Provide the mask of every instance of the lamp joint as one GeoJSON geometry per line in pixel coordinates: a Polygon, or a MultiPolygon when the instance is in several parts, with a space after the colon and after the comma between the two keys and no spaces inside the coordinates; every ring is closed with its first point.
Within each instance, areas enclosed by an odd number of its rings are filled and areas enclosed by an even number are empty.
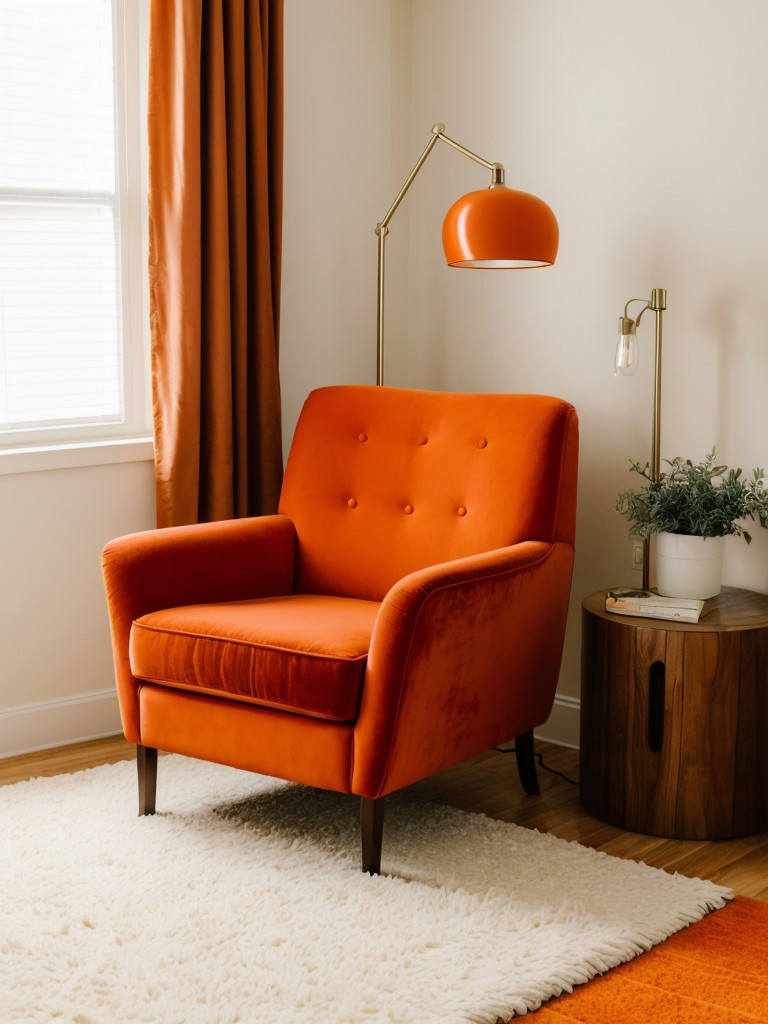
{"type": "Polygon", "coordinates": [[[491,168],[491,177],[490,188],[505,186],[505,169],[503,165],[499,163],[494,163],[491,168]]]}

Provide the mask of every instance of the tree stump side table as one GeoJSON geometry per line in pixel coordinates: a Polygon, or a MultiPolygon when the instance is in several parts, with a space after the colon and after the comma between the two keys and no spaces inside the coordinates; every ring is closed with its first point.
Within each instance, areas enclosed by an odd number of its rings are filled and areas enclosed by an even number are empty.
{"type": "Polygon", "coordinates": [[[605,611],[606,591],[599,591],[583,600],[580,789],[583,806],[597,818],[626,830],[674,838],[707,839],[734,837],[768,831],[768,596],[733,588],[725,588],[697,624],[617,615],[605,611]]]}

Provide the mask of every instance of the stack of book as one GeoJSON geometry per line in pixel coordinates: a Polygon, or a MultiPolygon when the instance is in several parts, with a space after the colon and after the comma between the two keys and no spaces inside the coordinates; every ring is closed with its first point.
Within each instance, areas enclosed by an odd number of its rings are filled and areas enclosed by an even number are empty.
{"type": "Polygon", "coordinates": [[[696,599],[663,597],[651,591],[626,588],[609,590],[605,605],[606,611],[622,615],[657,618],[690,622],[698,622],[707,601],[696,599]]]}

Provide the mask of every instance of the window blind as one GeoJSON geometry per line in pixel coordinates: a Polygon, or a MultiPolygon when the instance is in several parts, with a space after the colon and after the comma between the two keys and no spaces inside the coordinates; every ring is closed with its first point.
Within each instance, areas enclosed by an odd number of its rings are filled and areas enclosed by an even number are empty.
{"type": "Polygon", "coordinates": [[[0,433],[45,427],[121,421],[124,415],[120,221],[117,188],[113,8],[111,0],[0,0],[0,433]]]}

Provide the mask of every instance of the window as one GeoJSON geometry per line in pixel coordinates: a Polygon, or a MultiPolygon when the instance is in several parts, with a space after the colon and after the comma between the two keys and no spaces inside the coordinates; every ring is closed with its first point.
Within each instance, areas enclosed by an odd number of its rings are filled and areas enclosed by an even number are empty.
{"type": "Polygon", "coordinates": [[[142,275],[141,150],[139,135],[139,27],[135,0],[0,0],[0,448],[114,438],[147,433],[142,275]]]}

